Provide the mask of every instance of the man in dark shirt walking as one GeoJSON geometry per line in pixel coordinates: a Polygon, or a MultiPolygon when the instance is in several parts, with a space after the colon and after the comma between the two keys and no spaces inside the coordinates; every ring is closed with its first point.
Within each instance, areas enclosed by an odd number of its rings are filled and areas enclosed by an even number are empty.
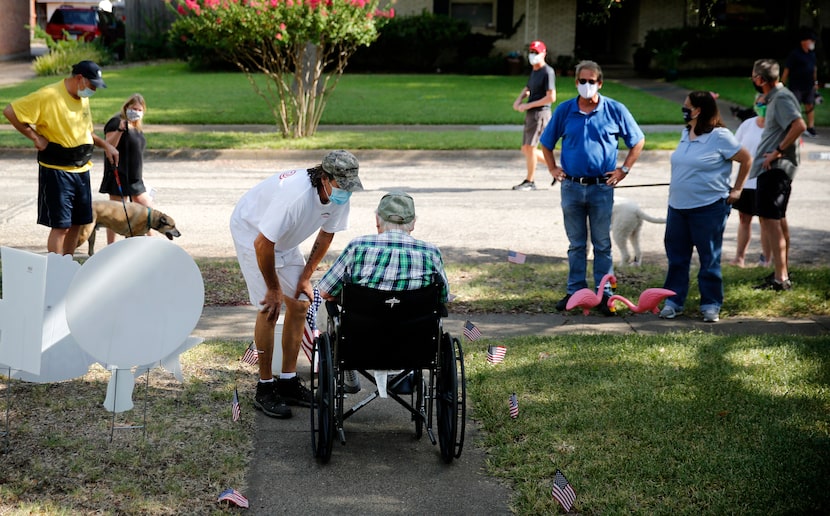
{"type": "Polygon", "coordinates": [[[780,81],[790,89],[804,108],[807,128],[806,134],[813,137],[817,134],[814,125],[814,110],[816,101],[818,84],[815,48],[816,38],[815,34],[809,29],[803,29],[800,38],[800,44],[788,56],[780,81]]]}

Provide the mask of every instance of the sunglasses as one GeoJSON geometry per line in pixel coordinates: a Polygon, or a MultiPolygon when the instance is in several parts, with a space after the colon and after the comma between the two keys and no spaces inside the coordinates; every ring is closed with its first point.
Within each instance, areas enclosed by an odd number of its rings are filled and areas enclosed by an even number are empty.
{"type": "Polygon", "coordinates": [[[587,83],[593,85],[597,83],[599,81],[592,79],[578,79],[579,84],[581,84],[583,85],[587,83]]]}

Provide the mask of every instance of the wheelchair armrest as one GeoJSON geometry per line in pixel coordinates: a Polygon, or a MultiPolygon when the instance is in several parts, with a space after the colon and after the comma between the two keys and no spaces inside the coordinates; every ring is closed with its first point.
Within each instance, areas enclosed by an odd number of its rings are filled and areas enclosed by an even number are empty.
{"type": "Polygon", "coordinates": [[[340,313],[340,307],[337,301],[327,300],[325,304],[327,312],[331,317],[339,317],[340,313]]]}

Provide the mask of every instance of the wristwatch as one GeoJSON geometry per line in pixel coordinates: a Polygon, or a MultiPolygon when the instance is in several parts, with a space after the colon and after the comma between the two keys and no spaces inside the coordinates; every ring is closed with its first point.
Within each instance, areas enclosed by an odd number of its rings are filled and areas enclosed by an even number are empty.
{"type": "Polygon", "coordinates": [[[630,168],[626,166],[624,166],[620,167],[620,169],[623,173],[627,175],[630,171],[630,168]]]}

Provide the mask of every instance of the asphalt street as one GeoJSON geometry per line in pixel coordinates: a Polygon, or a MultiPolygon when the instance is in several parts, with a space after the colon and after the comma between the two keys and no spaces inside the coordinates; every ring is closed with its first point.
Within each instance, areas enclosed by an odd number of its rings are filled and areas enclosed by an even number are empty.
{"type": "MultiPolygon", "coordinates": [[[[382,194],[397,188],[413,194],[418,215],[414,236],[438,244],[448,261],[491,262],[506,261],[508,249],[528,254],[528,263],[566,259],[567,244],[559,207],[559,186],[549,186],[544,169],[539,172],[539,190],[528,193],[509,189],[522,179],[524,164],[520,152],[496,151],[437,152],[433,151],[356,151],[361,163],[361,176],[366,190],[352,195],[351,229],[335,237],[329,255],[336,256],[353,236],[374,232],[373,212],[382,194]]],[[[144,179],[156,192],[155,207],[173,217],[182,235],[176,242],[194,257],[232,257],[234,253],[227,222],[238,197],[259,181],[279,170],[318,164],[324,151],[184,151],[172,154],[148,153],[144,179]]],[[[803,145],[804,161],[795,180],[788,215],[792,238],[792,261],[794,265],[826,261],[822,255],[830,246],[830,226],[822,215],[830,194],[827,172],[830,148],[807,139],[803,145]]],[[[36,224],[37,169],[32,151],[0,151],[3,191],[0,201],[0,244],[44,253],[48,229],[36,224]]],[[[665,216],[668,186],[647,186],[668,182],[670,151],[645,151],[615,195],[636,201],[644,211],[654,216],[665,216]]],[[[646,263],[666,263],[662,241],[664,226],[646,222],[641,236],[646,263]]],[[[734,253],[738,216],[730,216],[725,235],[724,249],[727,260],[734,253]]],[[[96,153],[91,181],[95,193],[100,183],[103,156],[96,153]]],[[[757,221],[749,256],[759,255],[757,221]]],[[[84,246],[77,253],[87,253],[84,246]]]]}

